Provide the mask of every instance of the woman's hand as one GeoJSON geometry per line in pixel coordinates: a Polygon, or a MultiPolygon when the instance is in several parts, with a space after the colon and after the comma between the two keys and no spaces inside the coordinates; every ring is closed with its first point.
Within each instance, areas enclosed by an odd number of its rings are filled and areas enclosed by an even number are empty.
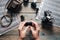
{"type": "Polygon", "coordinates": [[[32,32],[33,38],[35,38],[35,40],[41,40],[39,38],[39,34],[40,28],[38,24],[36,22],[32,21],[32,22],[34,25],[34,27],[33,26],[25,27],[24,26],[27,21],[23,21],[25,22],[21,22],[19,26],[19,40],[23,40],[26,36],[27,29],[28,31],[31,30],[32,32]],[[36,30],[34,29],[35,26],[36,30]]]}
{"type": "Polygon", "coordinates": [[[36,22],[32,21],[33,24],[35,24],[36,31],[33,26],[32,28],[31,26],[31,29],[33,36],[36,40],[39,40],[39,34],[40,28],[38,24],[36,22]]]}
{"type": "Polygon", "coordinates": [[[24,29],[24,26],[26,22],[26,21],[22,22],[21,22],[19,26],[19,37],[21,38],[25,38],[26,36],[26,31],[27,31],[29,27],[25,27],[24,29]]]}

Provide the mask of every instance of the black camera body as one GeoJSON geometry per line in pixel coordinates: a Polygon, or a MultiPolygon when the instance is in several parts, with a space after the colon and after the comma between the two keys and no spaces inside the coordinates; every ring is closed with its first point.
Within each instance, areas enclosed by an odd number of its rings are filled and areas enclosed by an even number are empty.
{"type": "Polygon", "coordinates": [[[27,22],[26,21],[25,26],[32,26],[32,22],[27,22]]]}
{"type": "Polygon", "coordinates": [[[36,29],[35,24],[31,22],[26,22],[24,26],[27,26],[25,27],[29,26],[33,27],[35,31],[36,29]]]}
{"type": "Polygon", "coordinates": [[[52,31],[53,29],[53,20],[52,22],[53,17],[52,19],[50,12],[49,14],[49,11],[44,11],[44,17],[43,17],[41,22],[42,26],[42,28],[48,30],[52,31]]]}

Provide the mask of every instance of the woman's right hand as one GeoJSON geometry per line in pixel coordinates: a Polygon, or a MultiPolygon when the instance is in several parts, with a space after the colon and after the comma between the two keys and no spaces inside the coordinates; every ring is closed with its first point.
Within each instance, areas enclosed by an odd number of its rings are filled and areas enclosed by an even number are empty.
{"type": "Polygon", "coordinates": [[[34,38],[37,40],[39,40],[39,34],[40,28],[37,22],[33,21],[31,22],[35,24],[36,31],[34,28],[34,27],[31,26],[31,30],[34,38]]]}

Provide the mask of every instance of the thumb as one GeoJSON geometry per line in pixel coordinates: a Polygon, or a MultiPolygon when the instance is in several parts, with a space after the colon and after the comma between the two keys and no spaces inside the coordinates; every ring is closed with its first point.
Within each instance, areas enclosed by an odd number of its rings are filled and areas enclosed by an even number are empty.
{"type": "Polygon", "coordinates": [[[32,27],[31,26],[31,31],[34,32],[34,28],[32,27]]]}
{"type": "Polygon", "coordinates": [[[29,27],[26,27],[25,29],[25,33],[27,31],[29,27]]]}

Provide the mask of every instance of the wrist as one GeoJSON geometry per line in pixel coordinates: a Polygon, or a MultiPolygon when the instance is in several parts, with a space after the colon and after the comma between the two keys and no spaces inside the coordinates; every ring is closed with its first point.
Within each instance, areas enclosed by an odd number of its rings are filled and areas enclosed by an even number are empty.
{"type": "Polygon", "coordinates": [[[33,38],[35,39],[39,39],[39,36],[35,37],[33,38]]]}
{"type": "Polygon", "coordinates": [[[38,36],[32,36],[36,39],[40,37],[38,36]]]}
{"type": "Polygon", "coordinates": [[[36,40],[40,40],[40,38],[38,37],[36,38],[34,39],[36,40]]]}

